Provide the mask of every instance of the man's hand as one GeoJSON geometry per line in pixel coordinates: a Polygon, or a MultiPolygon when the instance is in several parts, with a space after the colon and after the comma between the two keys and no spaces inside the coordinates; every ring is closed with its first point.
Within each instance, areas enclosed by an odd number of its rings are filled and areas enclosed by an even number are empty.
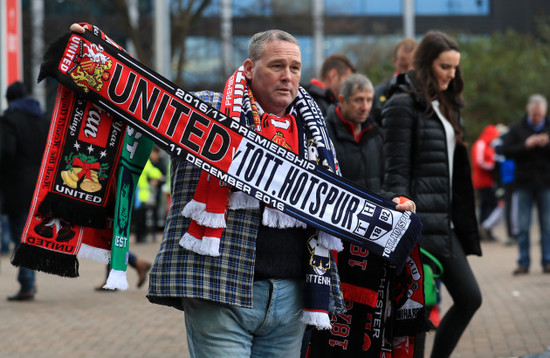
{"type": "Polygon", "coordinates": [[[537,134],[533,134],[526,139],[525,144],[526,148],[529,149],[539,146],[542,147],[547,145],[549,141],[549,137],[548,133],[541,133],[537,134]]]}
{"type": "Polygon", "coordinates": [[[85,27],[77,23],[74,23],[70,26],[70,30],[77,33],[82,34],[85,32],[85,27]]]}
{"type": "Polygon", "coordinates": [[[411,200],[405,197],[396,197],[392,199],[392,201],[398,204],[395,208],[396,210],[405,211],[410,211],[414,213],[416,212],[416,207],[415,203],[411,200]]]}

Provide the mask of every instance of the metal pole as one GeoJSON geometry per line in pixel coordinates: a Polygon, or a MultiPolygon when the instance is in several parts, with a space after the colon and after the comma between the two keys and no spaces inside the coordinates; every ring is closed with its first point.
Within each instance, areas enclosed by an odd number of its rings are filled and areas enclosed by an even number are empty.
{"type": "Polygon", "coordinates": [[[154,37],[154,45],[155,67],[156,71],[162,74],[167,78],[171,78],[171,60],[170,55],[171,51],[170,42],[170,13],[169,0],[154,0],[155,6],[154,37]]]}
{"type": "Polygon", "coordinates": [[[313,61],[314,72],[317,76],[320,72],[321,68],[324,57],[323,49],[324,35],[324,24],[323,20],[324,12],[324,0],[312,0],[313,33],[313,52],[314,56],[313,61]]]}
{"type": "Polygon", "coordinates": [[[232,0],[221,0],[220,4],[221,8],[220,14],[221,18],[221,25],[220,32],[221,30],[222,50],[222,68],[224,77],[229,77],[233,70],[233,65],[232,61],[233,57],[232,34],[232,0]]]}
{"type": "MultiPolygon", "coordinates": [[[[126,0],[126,5],[128,9],[128,13],[131,27],[135,29],[138,28],[139,22],[139,16],[138,5],[137,0],[126,0]]],[[[127,49],[129,53],[136,55],[135,45],[133,41],[130,39],[127,44],[127,49]]]]}
{"type": "Polygon", "coordinates": [[[33,97],[37,99],[43,109],[46,105],[46,81],[35,83],[39,73],[40,67],[44,52],[44,1],[31,1],[32,7],[32,31],[35,36],[32,36],[32,57],[31,55],[33,87],[32,90],[33,97]]]}
{"type": "Polygon", "coordinates": [[[405,37],[415,37],[415,17],[414,0],[402,0],[403,8],[403,29],[405,37]]]}

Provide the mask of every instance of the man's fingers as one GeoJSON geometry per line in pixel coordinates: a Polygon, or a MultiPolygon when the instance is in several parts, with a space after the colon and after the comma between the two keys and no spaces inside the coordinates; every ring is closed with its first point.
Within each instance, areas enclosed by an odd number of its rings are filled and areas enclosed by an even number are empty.
{"type": "Polygon", "coordinates": [[[74,23],[70,26],[70,30],[77,33],[83,34],[85,32],[85,28],[79,24],[78,23],[74,23]]]}

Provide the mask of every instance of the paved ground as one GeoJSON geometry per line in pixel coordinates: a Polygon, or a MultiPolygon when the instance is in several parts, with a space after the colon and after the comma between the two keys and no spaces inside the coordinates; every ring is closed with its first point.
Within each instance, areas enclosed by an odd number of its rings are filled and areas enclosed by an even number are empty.
{"type": "MultiPolygon", "coordinates": [[[[39,273],[37,277],[38,291],[35,302],[6,302],[5,297],[15,292],[19,288],[15,280],[16,268],[12,267],[7,256],[1,256],[0,261],[0,358],[71,357],[165,357],[188,357],[184,332],[183,313],[172,309],[150,304],[145,298],[146,288],[135,289],[136,275],[131,269],[128,276],[131,287],[128,291],[111,293],[94,291],[94,287],[100,283],[104,274],[104,267],[100,264],[85,260],[80,260],[80,277],[72,279],[39,273]]],[[[497,357],[550,357],[547,352],[550,345],[550,275],[543,275],[539,266],[540,254],[537,234],[533,237],[532,260],[535,264],[527,276],[515,277],[510,274],[515,265],[517,248],[505,246],[500,243],[483,243],[484,256],[470,259],[483,293],[484,301],[482,307],[471,323],[452,357],[484,358],[497,357]]],[[[159,243],[132,245],[132,250],[140,257],[153,260],[159,243]]],[[[448,307],[451,298],[443,291],[443,311],[448,307]]],[[[429,334],[426,351],[430,351],[433,334],[429,334]]],[[[504,237],[500,227],[496,235],[504,237]]]]}

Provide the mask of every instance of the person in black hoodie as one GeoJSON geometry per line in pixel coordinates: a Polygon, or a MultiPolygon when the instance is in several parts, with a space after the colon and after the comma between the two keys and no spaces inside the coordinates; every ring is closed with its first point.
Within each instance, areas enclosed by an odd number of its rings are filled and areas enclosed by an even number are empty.
{"type": "MultiPolygon", "coordinates": [[[[11,237],[15,244],[19,244],[30,206],[46,143],[50,121],[41,108],[38,101],[27,95],[23,82],[15,82],[7,88],[6,97],[9,106],[0,119],[1,146],[0,165],[1,173],[0,188],[3,198],[2,212],[8,216],[11,237]]],[[[22,301],[34,299],[36,291],[34,271],[20,266],[18,274],[18,280],[21,286],[19,291],[14,295],[6,298],[10,301],[22,301]]]]}
{"type": "MultiPolygon", "coordinates": [[[[459,110],[462,106],[463,81],[460,65],[460,49],[455,41],[442,32],[431,31],[426,34],[415,51],[413,71],[398,75],[394,92],[382,110],[385,160],[385,172],[383,190],[397,192],[413,200],[417,207],[417,213],[423,221],[423,234],[421,246],[436,257],[443,265],[444,271],[441,279],[453,299],[453,304],[444,316],[436,332],[431,356],[439,358],[450,356],[471,319],[481,304],[481,293],[473,272],[465,255],[481,255],[480,239],[475,211],[474,193],[467,150],[464,142],[459,110]]],[[[425,334],[418,336],[417,347],[423,345],[425,334]]],[[[422,350],[418,349],[415,356],[423,356],[422,350]]]]}

